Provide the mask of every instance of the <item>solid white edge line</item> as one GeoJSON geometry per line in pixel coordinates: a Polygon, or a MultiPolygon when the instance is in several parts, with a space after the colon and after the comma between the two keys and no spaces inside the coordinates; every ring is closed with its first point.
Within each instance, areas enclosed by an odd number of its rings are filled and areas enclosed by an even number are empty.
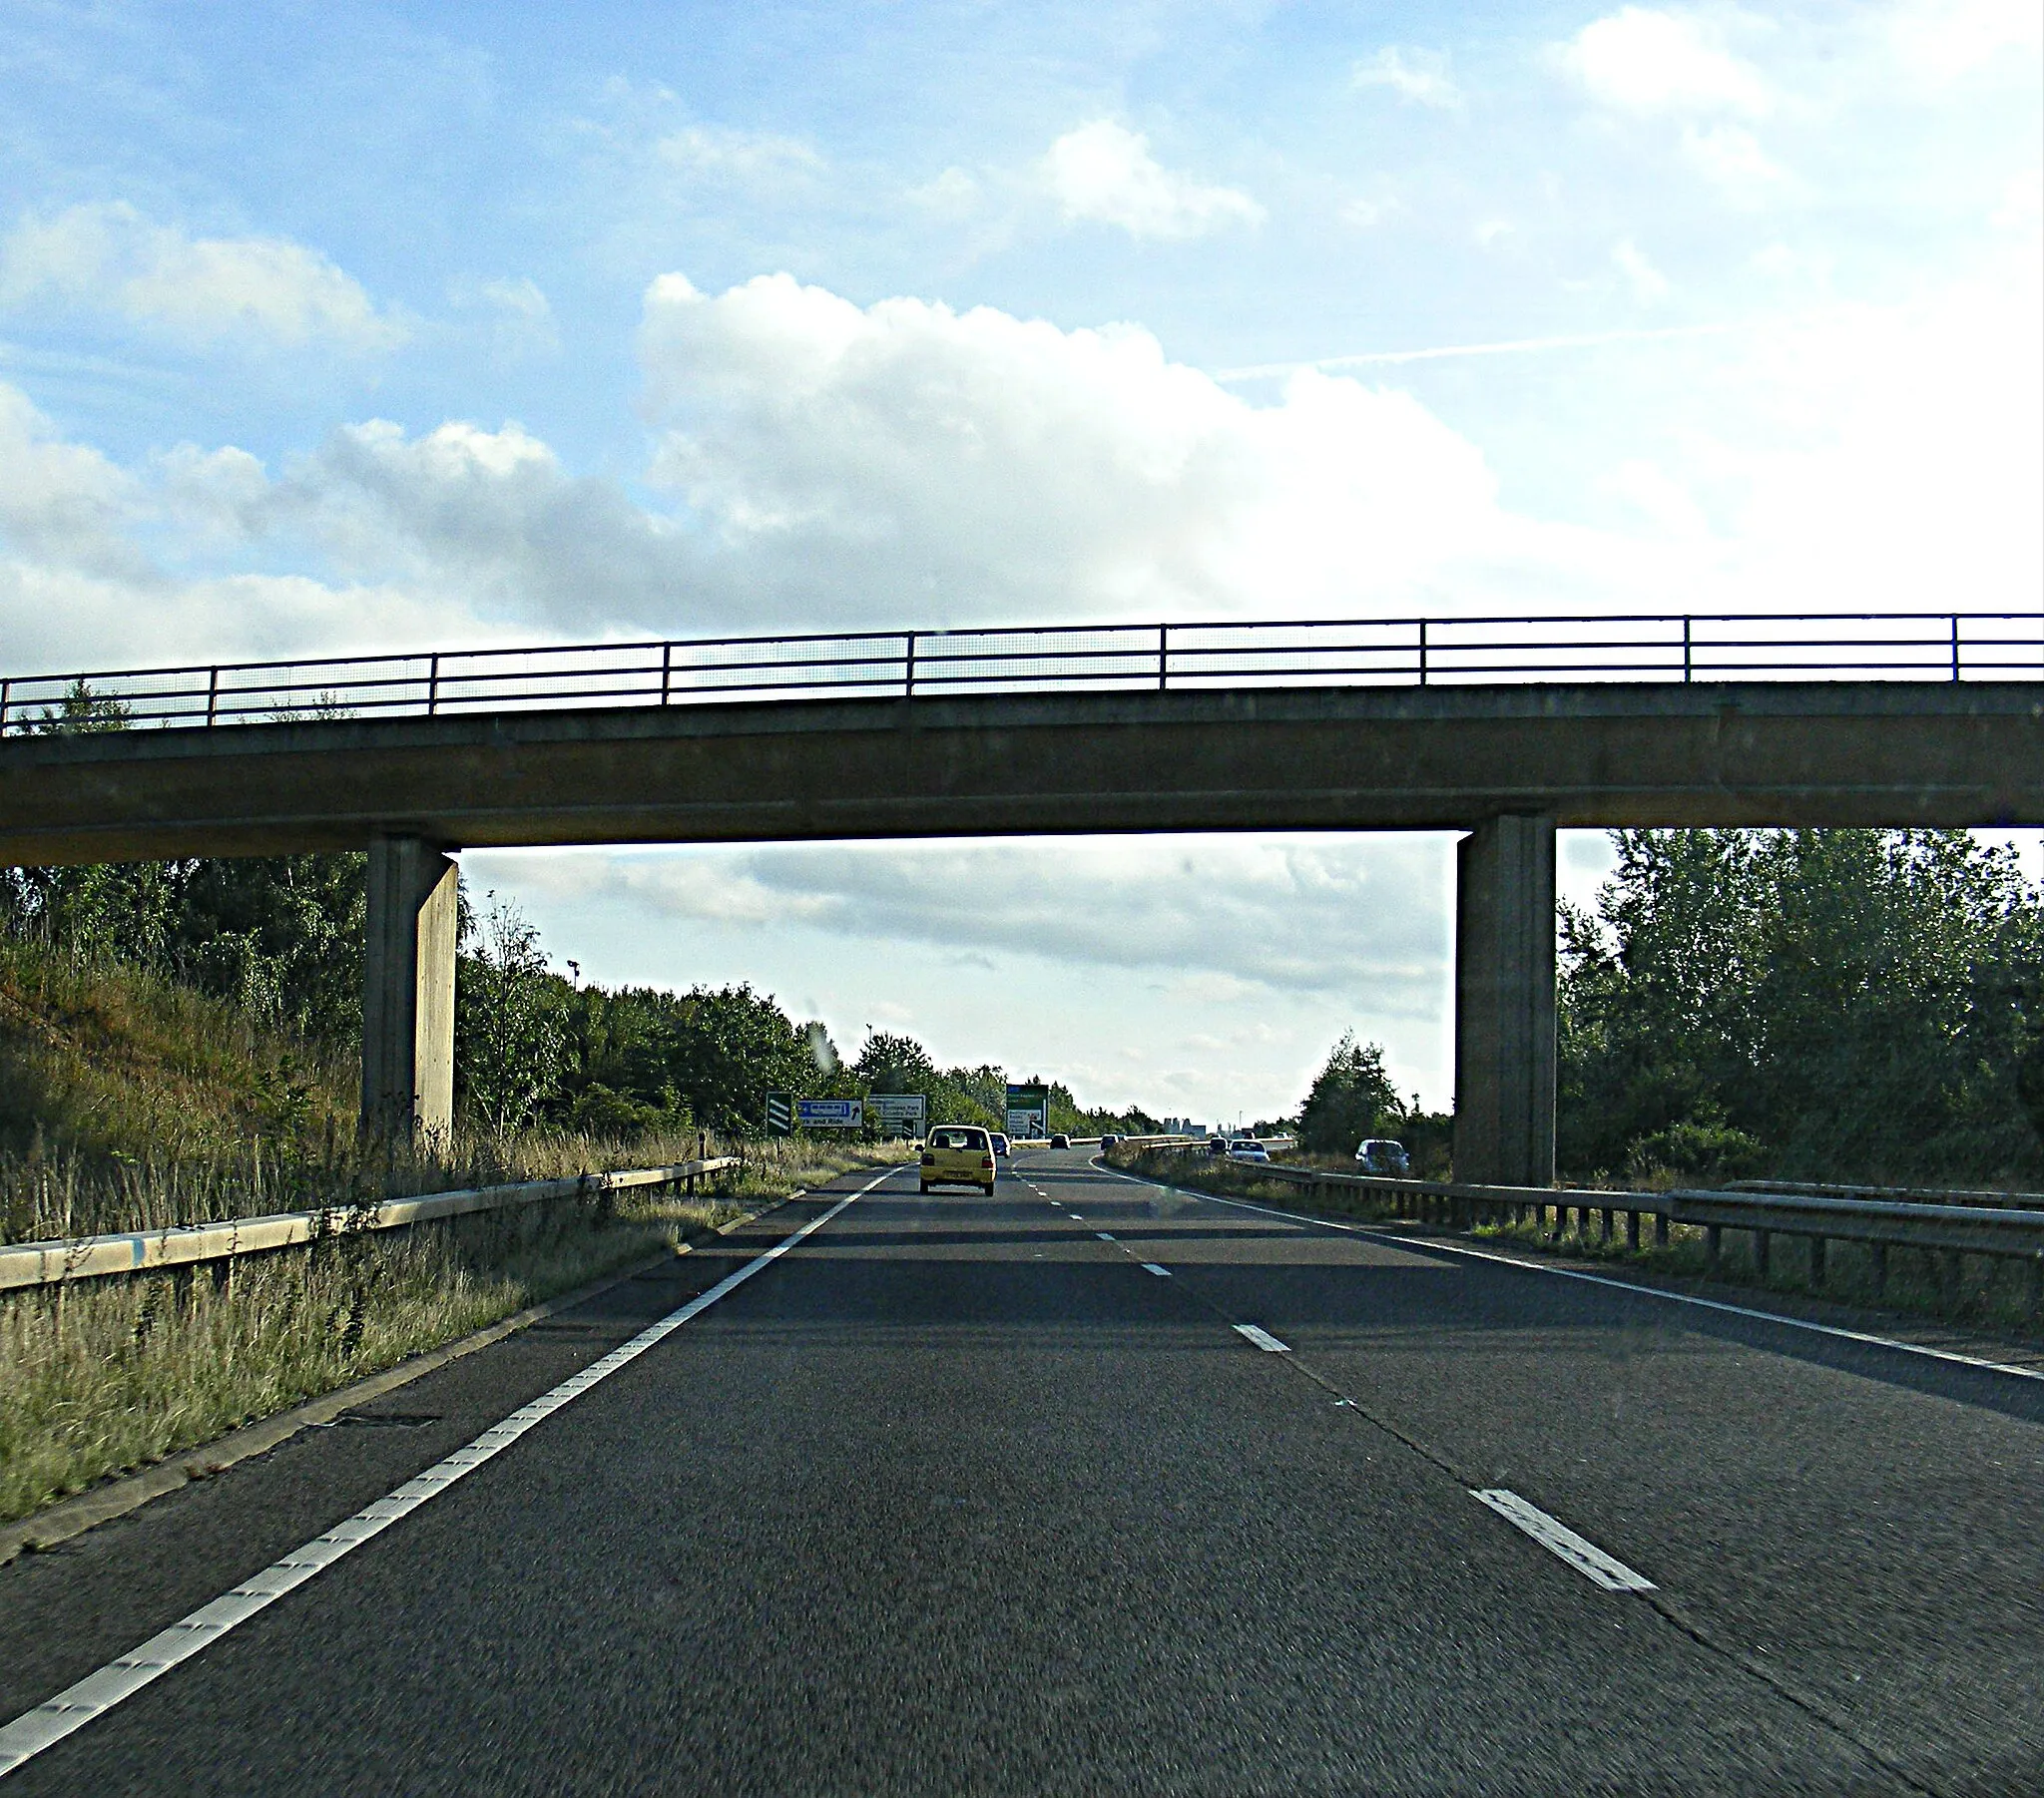
{"type": "Polygon", "coordinates": [[[1488,1263],[1583,1282],[1634,1295],[1665,1300],[2008,1376],[2044,1382],[2044,1371],[1903,1341],[1698,1296],[1639,1284],[1434,1239],[1411,1239],[1359,1225],[1346,1224],[1202,1192],[1190,1187],[1169,1188],[1111,1168],[1102,1168],[1118,1177],[1159,1190],[1176,1190],[1216,1203],[1250,1210],[1289,1222],[1336,1230],[1416,1252],[1444,1252],[1488,1263]]]}
{"type": "Polygon", "coordinates": [[[50,1699],[0,1727],[0,1778],[110,1709],[386,1529],[521,1438],[529,1430],[656,1345],[810,1235],[901,1168],[890,1167],[761,1255],[584,1369],[496,1423],[470,1443],[339,1524],[50,1699]]]}
{"type": "Polygon", "coordinates": [[[1264,1352],[1290,1353],[1289,1346],[1255,1324],[1237,1323],[1231,1327],[1264,1352]]]}
{"type": "Polygon", "coordinates": [[[1509,1489],[1471,1490],[1471,1496],[1502,1517],[1601,1588],[1612,1591],[1645,1592],[1657,1589],[1654,1583],[1509,1489]]]}

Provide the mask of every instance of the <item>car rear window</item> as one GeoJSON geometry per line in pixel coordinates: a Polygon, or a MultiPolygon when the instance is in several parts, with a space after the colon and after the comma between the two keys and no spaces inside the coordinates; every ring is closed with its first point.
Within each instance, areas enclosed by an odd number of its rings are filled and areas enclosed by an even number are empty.
{"type": "Polygon", "coordinates": [[[988,1146],[984,1132],[974,1128],[954,1127],[932,1130],[929,1140],[933,1148],[956,1150],[988,1146]]]}

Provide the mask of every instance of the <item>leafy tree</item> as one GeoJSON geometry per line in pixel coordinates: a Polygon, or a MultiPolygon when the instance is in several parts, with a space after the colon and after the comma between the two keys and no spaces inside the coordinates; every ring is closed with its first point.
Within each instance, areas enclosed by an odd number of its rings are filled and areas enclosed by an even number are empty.
{"type": "Polygon", "coordinates": [[[191,863],[183,880],[170,950],[176,969],[203,989],[237,1002],[266,1022],[336,1044],[352,1041],[360,1031],[362,958],[366,911],[366,856],[361,854],[303,855],[191,863]]]}
{"type": "Polygon", "coordinates": [[[868,1093],[926,1094],[942,1079],[926,1050],[911,1038],[877,1031],[870,1035],[850,1071],[868,1093]]]}
{"type": "Polygon", "coordinates": [[[2012,856],[1957,830],[1615,831],[1620,863],[1592,913],[1564,912],[1561,928],[1559,1148],[1570,1172],[1670,1172],[1720,1178],[1741,1174],[1937,1181],[2014,1176],[2037,1166],[2044,1080],[2044,915],[2012,856]]]}
{"type": "Polygon", "coordinates": [[[473,1118],[492,1129],[509,1134],[528,1124],[557,1087],[568,1063],[568,1041],[557,988],[537,931],[512,902],[497,900],[495,893],[473,930],[474,948],[457,962],[456,1069],[462,1103],[473,1118]]]}
{"type": "Polygon", "coordinates": [[[1313,1082],[1299,1117],[1300,1147],[1312,1153],[1351,1153],[1359,1141],[1371,1135],[1391,1133],[1405,1110],[1385,1067],[1380,1045],[1357,1043],[1352,1032],[1345,1032],[1313,1082]]]}

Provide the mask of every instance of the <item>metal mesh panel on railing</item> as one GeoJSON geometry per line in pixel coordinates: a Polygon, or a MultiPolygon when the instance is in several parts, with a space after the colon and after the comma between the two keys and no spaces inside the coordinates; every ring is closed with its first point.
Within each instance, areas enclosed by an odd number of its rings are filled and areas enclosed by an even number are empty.
{"type": "Polygon", "coordinates": [[[367,717],[860,696],[933,698],[974,693],[1620,681],[1996,680],[2044,678],[2044,613],[1947,613],[1488,617],[1078,626],[656,641],[531,649],[507,648],[0,678],[0,730],[113,725],[201,726],[338,716],[367,717]]]}

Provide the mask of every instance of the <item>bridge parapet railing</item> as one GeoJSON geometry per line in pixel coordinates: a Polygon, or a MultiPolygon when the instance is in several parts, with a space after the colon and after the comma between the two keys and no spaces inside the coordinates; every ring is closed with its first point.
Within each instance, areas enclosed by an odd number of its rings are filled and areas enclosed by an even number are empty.
{"type": "MultiPolygon", "coordinates": [[[[1559,1243],[1574,1212],[1579,1239],[1587,1242],[1593,1217],[1601,1220],[1601,1241],[1612,1241],[1621,1218],[1629,1249],[1642,1247],[1642,1218],[1652,1218],[1657,1246],[1667,1245],[1669,1224],[1695,1225],[1704,1229],[1707,1266],[1715,1273],[1721,1263],[1723,1230],[1749,1231],[1762,1278],[1769,1275],[1773,1242],[1777,1235],[1802,1238],[1809,1246],[1810,1284],[1820,1288],[1825,1281],[1825,1245],[1835,1240],[1865,1244],[1871,1251],[1875,1292],[1885,1289],[1888,1248],[1905,1246],[1948,1257],[1972,1254],[2021,1261],[2030,1269],[2025,1312],[2033,1323],[2044,1311],[2044,1208],[2020,1207],[2006,1194],[1964,1195],[1998,1202],[1927,1202],[1921,1199],[1863,1198],[1778,1187],[1769,1190],[1679,1189],[1663,1192],[1521,1187],[1421,1180],[1274,1164],[1254,1166],[1254,1175],[1305,1188],[1364,1190],[1385,1201],[1396,1216],[1459,1227],[1480,1222],[1533,1224],[1559,1243]]],[[[1946,1288],[1956,1284],[1956,1261],[1947,1258],[1939,1271],[1946,1288]]]]}
{"type": "Polygon", "coordinates": [[[1169,623],[680,639],[533,648],[493,647],[382,655],[0,676],[0,731],[109,723],[109,705],[129,724],[203,727],[320,716],[433,716],[477,711],[652,706],[850,696],[929,697],[968,693],[1612,681],[1864,680],[1946,681],[2044,678],[2044,612],[1939,612],[1498,617],[1169,623]]]}

